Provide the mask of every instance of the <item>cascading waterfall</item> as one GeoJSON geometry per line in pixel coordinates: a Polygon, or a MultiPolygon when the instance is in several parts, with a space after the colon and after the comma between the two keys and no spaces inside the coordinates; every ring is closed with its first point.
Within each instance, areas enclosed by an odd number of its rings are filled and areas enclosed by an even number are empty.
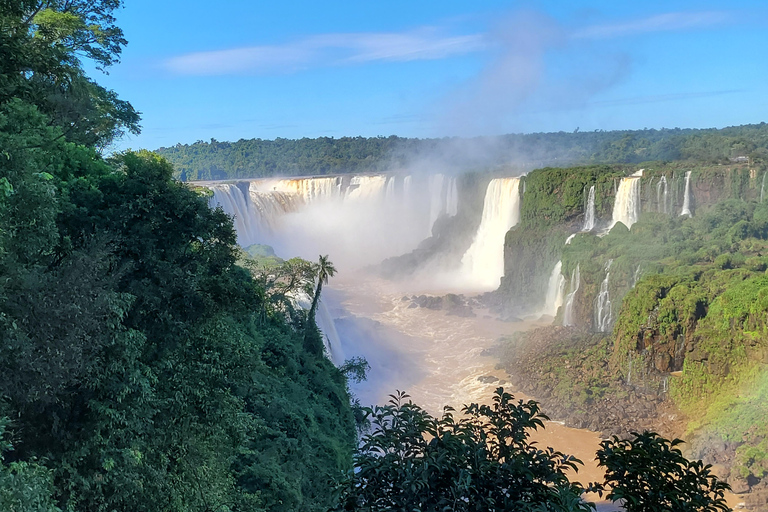
{"type": "Polygon", "coordinates": [[[239,244],[247,247],[255,242],[259,235],[260,230],[256,218],[249,207],[249,202],[241,189],[236,184],[215,184],[210,187],[214,195],[209,202],[210,207],[214,208],[220,206],[225,212],[233,217],[239,244]]]}
{"type": "Polygon", "coordinates": [[[565,279],[561,272],[562,268],[562,261],[558,261],[553,269],[549,279],[547,293],[543,310],[541,311],[541,315],[556,316],[558,309],[562,306],[564,299],[565,279]]]}
{"type": "Polygon", "coordinates": [[[412,183],[412,176],[409,175],[404,177],[403,182],[403,193],[406,198],[410,195],[412,183]]]}
{"type": "Polygon", "coordinates": [[[612,222],[608,231],[617,223],[621,222],[629,228],[637,221],[640,215],[640,179],[643,174],[643,170],[641,169],[630,176],[622,179],[617,190],[615,200],[612,217],[612,222]]]}
{"type": "Polygon", "coordinates": [[[272,185],[272,190],[297,195],[306,205],[317,201],[324,201],[341,197],[341,177],[318,177],[316,178],[279,180],[272,185]]]}
{"type": "Polygon", "coordinates": [[[430,234],[435,221],[443,214],[450,216],[455,216],[458,212],[458,192],[455,178],[451,177],[447,178],[443,174],[429,175],[428,184],[430,213],[429,226],[430,234]]]}
{"type": "Polygon", "coordinates": [[[762,204],[764,197],[766,176],[768,176],[768,172],[765,172],[763,176],[762,181],[760,195],[760,201],[762,204]]]}
{"type": "MultiPolygon", "coordinates": [[[[285,192],[274,190],[270,192],[263,192],[257,183],[251,182],[249,185],[249,199],[251,215],[260,228],[259,236],[274,231],[277,227],[280,219],[285,213],[298,211],[303,201],[301,197],[285,192]]],[[[256,243],[255,239],[250,243],[256,243]]]]}
{"type": "Polygon", "coordinates": [[[633,276],[633,279],[632,288],[634,288],[639,280],[639,279],[641,275],[641,266],[642,265],[638,264],[633,276]]]}
{"type": "Polygon", "coordinates": [[[458,212],[458,193],[456,180],[455,176],[449,179],[446,202],[446,214],[449,216],[456,216],[458,212]]]}
{"type": "Polygon", "coordinates": [[[394,176],[390,176],[387,181],[385,196],[387,199],[391,198],[395,196],[395,191],[396,177],[394,176]]]}
{"type": "Polygon", "coordinates": [[[443,201],[444,197],[443,189],[444,183],[444,176],[441,174],[429,175],[428,182],[429,202],[430,208],[429,227],[430,233],[434,223],[437,219],[444,211],[445,206],[443,201]]]}
{"type": "Polygon", "coordinates": [[[577,267],[572,271],[569,292],[565,299],[565,304],[563,316],[563,326],[571,326],[575,325],[575,320],[573,310],[576,294],[578,292],[580,285],[580,269],[577,263],[577,267]]]}
{"type": "Polygon", "coordinates": [[[608,262],[605,268],[606,274],[604,279],[601,284],[600,289],[595,302],[595,321],[597,332],[606,332],[610,329],[612,322],[612,309],[608,287],[609,283],[610,269],[613,261],[611,258],[608,262]]]}
{"type": "Polygon", "coordinates": [[[494,289],[499,286],[499,281],[504,272],[504,242],[507,231],[519,222],[520,214],[520,178],[502,178],[491,180],[486,191],[481,222],[472,244],[462,258],[462,274],[475,286],[485,289],[494,289]]]}
{"type": "Polygon", "coordinates": [[[346,192],[346,199],[356,201],[363,201],[378,200],[383,198],[387,177],[378,175],[372,176],[353,176],[350,181],[350,185],[346,192]]]}
{"type": "Polygon", "coordinates": [[[321,298],[318,304],[317,311],[316,320],[318,327],[322,333],[325,347],[328,357],[335,365],[339,366],[343,364],[345,360],[345,356],[342,348],[341,341],[334,322],[333,318],[324,302],[321,298]]]}
{"type": "Polygon", "coordinates": [[[681,216],[685,215],[690,216],[692,215],[690,208],[690,181],[691,171],[686,171],[685,178],[685,183],[683,204],[682,209],[680,214],[681,216]]]}
{"type": "Polygon", "coordinates": [[[657,184],[657,204],[658,212],[664,213],[668,213],[667,208],[668,186],[666,176],[662,176],[657,184]]]}
{"type": "Polygon", "coordinates": [[[592,185],[589,190],[588,197],[586,205],[585,214],[584,224],[581,231],[587,232],[594,229],[596,224],[595,205],[595,187],[596,186],[592,185]]]}

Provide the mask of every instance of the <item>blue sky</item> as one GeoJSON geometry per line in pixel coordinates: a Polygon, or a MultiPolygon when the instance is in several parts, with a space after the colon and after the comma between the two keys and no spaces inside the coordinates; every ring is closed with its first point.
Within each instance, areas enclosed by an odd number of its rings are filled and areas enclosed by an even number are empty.
{"type": "Polygon", "coordinates": [[[416,137],[465,136],[520,132],[677,127],[715,127],[768,121],[768,6],[758,1],[634,2],[608,1],[468,2],[464,1],[312,2],[306,1],[258,2],[237,0],[215,3],[192,0],[128,0],[116,16],[129,41],[120,63],[103,76],[93,73],[98,82],[116,91],[143,113],[143,133],[120,141],[118,148],[152,148],[215,138],[219,140],[391,135],[416,137]]]}

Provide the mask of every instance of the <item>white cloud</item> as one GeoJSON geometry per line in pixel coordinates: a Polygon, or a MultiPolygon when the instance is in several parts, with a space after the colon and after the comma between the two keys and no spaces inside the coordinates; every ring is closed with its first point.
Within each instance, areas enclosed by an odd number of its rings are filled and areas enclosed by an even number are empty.
{"type": "Polygon", "coordinates": [[[579,39],[604,39],[629,36],[648,33],[668,31],[676,31],[713,26],[729,20],[730,14],[725,12],[717,11],[705,11],[701,12],[687,12],[665,13],[641,19],[633,20],[622,23],[589,26],[573,33],[573,37],[579,39]]]}
{"type": "Polygon", "coordinates": [[[265,74],[270,73],[290,73],[307,68],[362,63],[376,61],[403,61],[440,59],[481,50],[486,46],[482,35],[444,36],[429,27],[413,31],[398,33],[347,33],[316,35],[282,45],[256,46],[187,54],[169,59],[165,66],[174,73],[188,75],[265,74]]]}

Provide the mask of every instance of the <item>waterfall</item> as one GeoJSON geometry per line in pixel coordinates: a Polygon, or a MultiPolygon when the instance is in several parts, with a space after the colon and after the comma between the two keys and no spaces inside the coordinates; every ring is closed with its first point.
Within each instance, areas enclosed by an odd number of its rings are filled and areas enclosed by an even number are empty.
{"type": "Polygon", "coordinates": [[[374,176],[353,176],[350,181],[350,185],[346,192],[346,199],[360,201],[364,201],[377,200],[381,198],[385,189],[387,178],[384,176],[376,175],[374,176]]]}
{"type": "Polygon", "coordinates": [[[409,175],[404,177],[403,182],[403,194],[406,198],[410,195],[412,182],[412,176],[409,175]]]}
{"type": "Polygon", "coordinates": [[[586,205],[584,223],[582,230],[586,232],[594,229],[596,224],[595,211],[595,187],[596,186],[592,185],[589,190],[588,197],[586,205]]]}
{"type": "Polygon", "coordinates": [[[575,325],[575,321],[573,311],[576,293],[578,292],[580,285],[580,271],[578,263],[577,268],[572,271],[569,292],[565,299],[565,304],[563,316],[563,326],[571,326],[575,325]]]}
{"type": "Polygon", "coordinates": [[[558,261],[553,269],[549,279],[547,293],[543,310],[541,311],[541,315],[556,316],[558,309],[562,306],[564,298],[565,279],[562,275],[561,271],[562,267],[562,261],[558,261]]]}
{"type": "Polygon", "coordinates": [[[668,186],[666,176],[662,176],[657,184],[657,211],[663,213],[668,213],[667,208],[668,186]]]}
{"type": "Polygon", "coordinates": [[[612,222],[608,231],[617,223],[622,222],[628,229],[637,221],[640,215],[640,179],[643,174],[643,170],[641,169],[630,176],[622,179],[617,190],[615,200],[612,217],[612,222]]]}
{"type": "Polygon", "coordinates": [[[430,233],[434,223],[441,214],[445,212],[444,196],[443,192],[444,178],[443,174],[435,174],[428,177],[428,187],[430,211],[429,224],[430,233]]]}
{"type": "Polygon", "coordinates": [[[385,196],[387,199],[392,198],[395,196],[395,180],[396,180],[395,176],[390,176],[387,181],[386,188],[385,196]]]}
{"type": "Polygon", "coordinates": [[[260,231],[256,218],[249,207],[249,202],[242,190],[236,184],[216,184],[210,187],[213,192],[213,196],[209,202],[210,206],[214,208],[220,205],[226,213],[234,218],[234,224],[238,238],[238,243],[243,246],[246,247],[255,243],[260,231]]]}
{"type": "Polygon", "coordinates": [[[595,303],[595,320],[597,331],[602,332],[606,332],[610,329],[612,321],[612,310],[608,287],[609,282],[610,270],[613,261],[611,258],[608,262],[605,268],[606,273],[605,278],[602,282],[595,303]]]}
{"type": "Polygon", "coordinates": [[[279,180],[272,184],[272,190],[292,194],[299,197],[306,204],[318,201],[324,201],[341,197],[341,178],[337,177],[320,177],[316,178],[296,179],[287,179],[279,180]]]}
{"type": "Polygon", "coordinates": [[[639,279],[641,275],[641,266],[639,263],[634,273],[633,278],[632,288],[634,288],[639,280],[639,279]]]}
{"type": "MultiPolygon", "coordinates": [[[[260,227],[260,235],[273,231],[277,228],[280,219],[285,213],[298,211],[301,205],[301,197],[286,192],[282,192],[275,190],[271,192],[263,192],[260,188],[258,183],[254,182],[249,182],[249,197],[251,214],[260,227]]],[[[256,243],[255,240],[250,243],[256,243]]]]}
{"type": "Polygon", "coordinates": [[[316,319],[316,323],[322,334],[327,357],[337,366],[343,365],[345,357],[342,347],[340,338],[329,310],[321,298],[318,304],[316,319]]]}
{"type": "Polygon", "coordinates": [[[457,215],[458,211],[458,193],[456,181],[455,176],[449,179],[446,202],[446,211],[447,215],[452,216],[457,215]]]}
{"type": "Polygon", "coordinates": [[[520,215],[520,203],[519,178],[492,179],[486,191],[481,222],[472,244],[462,258],[462,273],[470,279],[473,285],[490,290],[497,288],[504,271],[504,242],[507,231],[519,221],[520,215]]]}
{"type": "Polygon", "coordinates": [[[690,208],[690,179],[691,171],[686,171],[685,178],[684,198],[683,203],[682,209],[680,214],[681,216],[685,215],[690,216],[692,215],[690,208]]]}
{"type": "Polygon", "coordinates": [[[768,176],[768,172],[764,173],[761,186],[760,197],[760,201],[762,204],[764,197],[766,176],[768,176]]]}

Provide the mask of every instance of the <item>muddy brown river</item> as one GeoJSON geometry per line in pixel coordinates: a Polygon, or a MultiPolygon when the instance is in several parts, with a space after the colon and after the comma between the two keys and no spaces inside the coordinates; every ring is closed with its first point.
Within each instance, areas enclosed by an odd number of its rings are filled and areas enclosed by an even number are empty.
{"type": "MultiPolygon", "coordinates": [[[[343,357],[362,356],[372,365],[366,381],[352,385],[352,390],[363,405],[384,404],[396,390],[406,391],[414,401],[433,415],[440,415],[447,404],[459,411],[463,405],[473,402],[489,403],[496,388],[504,384],[507,376],[503,370],[496,369],[496,359],[483,353],[502,336],[550,324],[552,318],[509,322],[500,321],[487,311],[475,310],[476,316],[468,318],[448,315],[443,311],[411,306],[412,302],[402,298],[420,294],[443,295],[451,290],[426,290],[413,288],[370,277],[337,276],[326,292],[326,302],[336,323],[342,343],[343,357]],[[499,380],[492,381],[479,377],[493,377],[499,380]]],[[[585,484],[603,479],[603,473],[594,459],[601,439],[598,433],[582,429],[570,428],[551,420],[531,437],[543,447],[550,447],[579,458],[585,465],[571,478],[585,484]]],[[[599,512],[620,511],[615,505],[599,501],[597,496],[586,496],[597,503],[599,512]]],[[[737,507],[740,501],[735,495],[728,495],[730,507],[737,507]]],[[[530,398],[508,387],[507,391],[522,399],[530,398]]]]}

